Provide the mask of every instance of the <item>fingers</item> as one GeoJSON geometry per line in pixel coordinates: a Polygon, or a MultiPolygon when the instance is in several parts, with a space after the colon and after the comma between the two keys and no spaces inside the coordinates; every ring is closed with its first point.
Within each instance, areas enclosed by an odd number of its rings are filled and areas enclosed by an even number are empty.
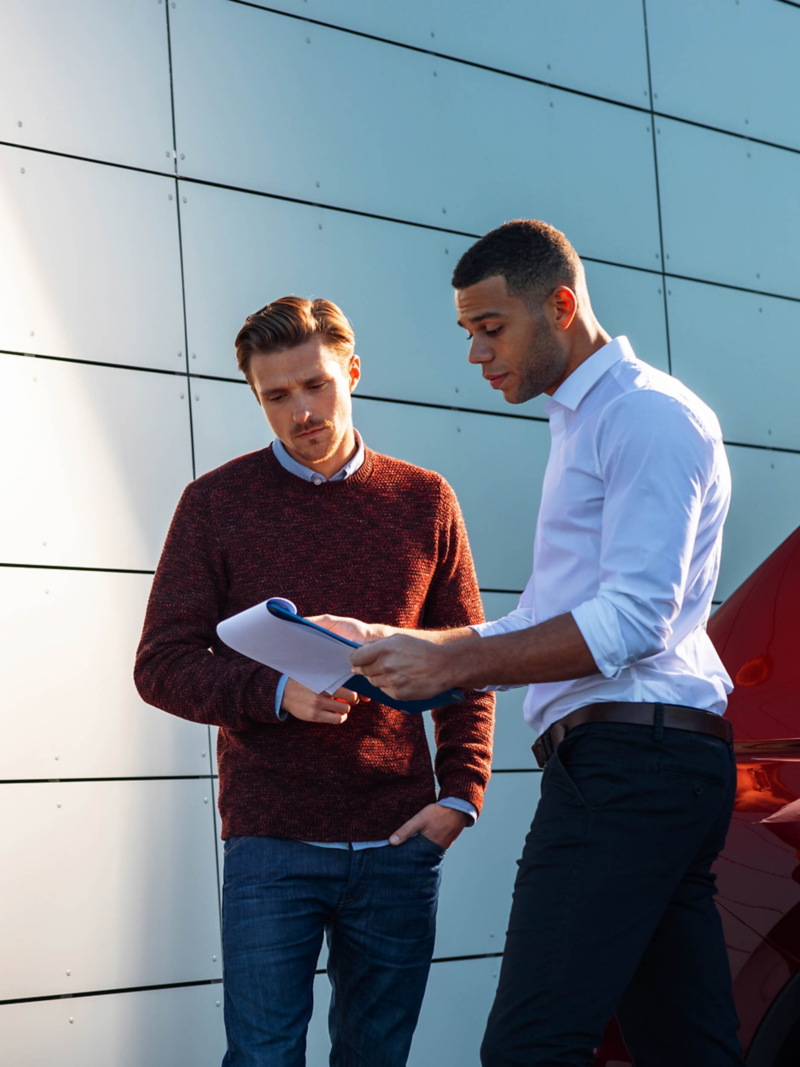
{"type": "MultiPolygon", "coordinates": [[[[384,652],[383,641],[379,640],[365,645],[353,651],[350,657],[351,665],[355,668],[365,668],[379,660],[384,652]]],[[[355,672],[365,674],[368,672],[364,669],[360,669],[355,672]]]]}
{"type": "Polygon", "coordinates": [[[343,688],[339,688],[333,695],[334,698],[341,701],[346,701],[348,704],[353,705],[358,703],[360,699],[358,694],[350,690],[343,688]]]}
{"type": "Polygon", "coordinates": [[[389,840],[392,845],[399,845],[403,843],[420,831],[423,827],[424,821],[418,814],[408,821],[390,836],[389,840]]]}

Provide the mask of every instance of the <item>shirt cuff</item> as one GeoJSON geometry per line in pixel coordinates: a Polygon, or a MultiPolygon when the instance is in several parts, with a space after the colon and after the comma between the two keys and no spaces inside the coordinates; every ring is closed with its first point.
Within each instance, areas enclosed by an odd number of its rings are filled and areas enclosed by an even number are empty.
{"type": "Polygon", "coordinates": [[[288,716],[288,711],[282,710],[281,706],[286,685],[290,677],[284,674],[280,678],[277,685],[275,700],[275,714],[280,721],[285,721],[288,716]]]}
{"type": "Polygon", "coordinates": [[[456,797],[450,796],[437,801],[439,805],[459,811],[468,816],[469,819],[468,826],[474,825],[478,817],[477,809],[469,802],[456,797]]]}
{"type": "Polygon", "coordinates": [[[622,633],[618,614],[613,605],[607,600],[601,597],[596,597],[574,608],[571,613],[590,651],[599,671],[607,678],[617,678],[625,668],[635,662],[636,657],[629,654],[622,633]]]}

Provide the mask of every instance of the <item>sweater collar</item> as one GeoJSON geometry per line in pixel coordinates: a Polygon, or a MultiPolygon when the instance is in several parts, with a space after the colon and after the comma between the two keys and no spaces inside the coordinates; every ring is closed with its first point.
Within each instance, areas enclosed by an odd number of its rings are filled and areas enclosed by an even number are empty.
{"type": "Polygon", "coordinates": [[[365,459],[365,448],[362,437],[356,429],[355,434],[358,447],[356,452],[350,460],[338,471],[328,478],[296,461],[289,453],[281,441],[276,438],[272,443],[273,454],[283,468],[288,472],[305,481],[318,486],[324,483],[342,481],[347,480],[361,468],[365,459]]]}

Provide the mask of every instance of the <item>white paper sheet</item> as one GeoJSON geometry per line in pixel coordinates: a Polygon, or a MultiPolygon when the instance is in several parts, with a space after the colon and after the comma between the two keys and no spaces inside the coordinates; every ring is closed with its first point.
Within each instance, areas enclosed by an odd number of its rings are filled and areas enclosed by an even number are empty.
{"type": "MultiPolygon", "coordinates": [[[[218,623],[217,633],[225,644],[244,655],[288,675],[316,693],[327,692],[331,694],[353,675],[350,659],[351,647],[308,627],[285,621],[269,613],[266,601],[218,623]]],[[[282,598],[269,598],[289,610],[296,613],[295,605],[282,598]]]]}

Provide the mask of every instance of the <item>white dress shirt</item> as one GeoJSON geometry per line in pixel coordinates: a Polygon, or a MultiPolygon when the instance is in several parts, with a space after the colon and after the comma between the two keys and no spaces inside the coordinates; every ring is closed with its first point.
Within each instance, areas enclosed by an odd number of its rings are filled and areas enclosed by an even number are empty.
{"type": "Polygon", "coordinates": [[[575,708],[591,703],[614,701],[659,701],[723,713],[732,684],[705,630],[719,569],[723,524],[730,502],[730,474],[717,418],[711,410],[676,379],[637,359],[626,337],[618,337],[593,354],[566,379],[545,406],[552,436],[533,548],[533,571],[516,610],[502,619],[473,627],[482,637],[524,629],[567,612],[571,613],[595,660],[599,673],[582,679],[529,685],[524,707],[525,718],[537,735],[575,708]]]}
{"type": "MultiPolygon", "coordinates": [[[[363,441],[359,433],[355,431],[357,450],[351,459],[338,471],[332,475],[329,479],[294,460],[277,437],[273,442],[273,454],[284,469],[302,479],[318,486],[328,482],[344,481],[360,469],[365,459],[365,449],[363,441]]],[[[473,826],[478,816],[477,809],[469,802],[457,797],[445,797],[436,802],[442,806],[460,811],[468,817],[468,825],[473,826]]],[[[367,848],[387,846],[390,842],[387,840],[359,842],[306,842],[321,847],[361,850],[367,848]]],[[[281,675],[276,692],[275,709],[277,717],[283,722],[290,714],[281,709],[286,684],[289,679],[287,675],[281,675]]]]}

